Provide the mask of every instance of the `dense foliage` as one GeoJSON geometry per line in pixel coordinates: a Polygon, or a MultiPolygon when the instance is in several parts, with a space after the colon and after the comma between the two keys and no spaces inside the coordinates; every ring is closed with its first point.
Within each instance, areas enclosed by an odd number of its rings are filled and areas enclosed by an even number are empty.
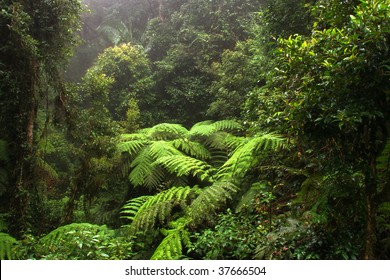
{"type": "Polygon", "coordinates": [[[246,0],[156,0],[86,1],[70,0],[15,1],[1,0],[0,8],[0,259],[382,259],[389,259],[390,255],[390,87],[390,0],[294,0],[290,1],[246,0]]]}

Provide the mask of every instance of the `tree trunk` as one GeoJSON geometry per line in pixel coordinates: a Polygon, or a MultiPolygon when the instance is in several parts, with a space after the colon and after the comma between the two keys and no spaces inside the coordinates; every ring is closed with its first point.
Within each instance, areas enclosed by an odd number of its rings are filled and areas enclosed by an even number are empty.
{"type": "Polygon", "coordinates": [[[35,59],[31,59],[26,67],[26,75],[29,79],[28,86],[22,88],[20,94],[25,96],[20,96],[19,107],[19,115],[16,123],[20,123],[20,125],[15,128],[19,139],[15,139],[15,143],[13,148],[16,160],[14,180],[15,188],[12,203],[11,201],[14,222],[11,227],[11,231],[17,236],[19,236],[24,232],[29,231],[31,226],[30,219],[31,213],[29,213],[30,203],[30,199],[34,178],[33,166],[34,142],[34,131],[37,114],[36,85],[37,81],[38,65],[35,59]]]}
{"type": "Polygon", "coordinates": [[[368,260],[375,259],[376,232],[376,221],[377,199],[377,189],[376,166],[376,157],[372,156],[370,161],[370,165],[367,169],[365,181],[366,211],[366,222],[364,252],[364,259],[368,260]]]}

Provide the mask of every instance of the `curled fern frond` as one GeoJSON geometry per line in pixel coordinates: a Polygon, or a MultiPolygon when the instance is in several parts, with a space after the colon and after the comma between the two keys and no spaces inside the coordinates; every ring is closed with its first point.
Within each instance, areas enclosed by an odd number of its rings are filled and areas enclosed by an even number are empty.
{"type": "Polygon", "coordinates": [[[8,234],[1,232],[0,233],[0,260],[10,260],[14,259],[13,248],[17,243],[17,240],[8,234]]]}

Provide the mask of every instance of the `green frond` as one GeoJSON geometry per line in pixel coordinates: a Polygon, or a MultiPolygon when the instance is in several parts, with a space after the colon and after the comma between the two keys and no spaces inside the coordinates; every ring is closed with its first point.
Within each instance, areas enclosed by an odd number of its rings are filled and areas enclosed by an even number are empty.
{"type": "Polygon", "coordinates": [[[187,134],[188,130],[181,125],[179,124],[161,123],[151,128],[149,132],[149,136],[153,139],[160,140],[170,140],[180,138],[187,134]]]}
{"type": "Polygon", "coordinates": [[[153,158],[156,159],[156,160],[165,156],[177,155],[181,155],[182,153],[174,147],[171,143],[166,141],[160,140],[161,141],[156,141],[151,144],[150,147],[150,153],[153,158]]]}
{"type": "Polygon", "coordinates": [[[1,232],[0,233],[0,260],[11,260],[14,258],[13,251],[13,247],[17,244],[17,240],[8,234],[1,232]]]}
{"type": "Polygon", "coordinates": [[[151,260],[174,260],[183,259],[183,245],[189,247],[191,243],[190,238],[190,234],[187,229],[188,224],[192,220],[187,217],[182,217],[172,222],[168,225],[173,229],[162,229],[161,232],[166,236],[155,250],[154,254],[152,255],[151,260]]]}
{"type": "Polygon", "coordinates": [[[284,145],[284,139],[278,135],[270,133],[259,136],[254,137],[244,142],[239,146],[236,149],[230,157],[225,163],[218,171],[217,178],[221,178],[227,176],[227,178],[232,177],[236,177],[240,178],[244,176],[249,169],[253,166],[253,164],[269,153],[269,151],[275,151],[284,145]]]}
{"type": "Polygon", "coordinates": [[[206,137],[210,136],[211,135],[217,131],[216,127],[215,127],[211,124],[204,124],[200,125],[197,125],[192,127],[188,133],[188,136],[192,138],[201,136],[206,137]]]}
{"type": "Polygon", "coordinates": [[[223,120],[215,122],[212,124],[211,125],[216,128],[217,131],[233,131],[242,130],[243,128],[241,124],[233,120],[223,120]]]}
{"type": "Polygon", "coordinates": [[[136,198],[135,198],[128,201],[123,207],[121,213],[121,218],[129,219],[129,220],[133,221],[140,208],[145,204],[145,202],[151,198],[153,197],[151,196],[141,196],[136,198]]]}
{"type": "Polygon", "coordinates": [[[174,155],[170,156],[166,156],[158,159],[156,162],[166,168],[169,173],[176,174],[178,177],[191,175],[198,176],[202,180],[209,180],[210,174],[213,170],[212,166],[201,160],[187,156],[183,155],[174,155]]]}
{"type": "Polygon", "coordinates": [[[123,153],[126,152],[130,154],[131,155],[137,154],[142,148],[149,144],[150,143],[146,140],[134,140],[130,141],[122,142],[116,145],[119,152],[123,153]]]}
{"type": "Polygon", "coordinates": [[[144,196],[130,200],[123,206],[122,217],[132,221],[130,227],[133,232],[146,231],[154,228],[156,221],[158,221],[163,224],[169,221],[174,206],[179,205],[185,205],[187,199],[192,192],[191,188],[187,186],[188,187],[173,187],[169,189],[152,196],[144,196]]]}
{"type": "Polygon", "coordinates": [[[192,220],[199,223],[211,216],[218,209],[226,205],[227,202],[233,198],[233,194],[235,194],[239,189],[236,185],[229,181],[220,181],[213,184],[213,185],[203,189],[196,199],[192,202],[188,209],[188,213],[192,220]]]}
{"type": "Polygon", "coordinates": [[[181,139],[176,139],[171,142],[174,147],[179,150],[183,152],[187,155],[200,159],[205,160],[210,158],[211,156],[210,152],[201,144],[200,143],[191,141],[186,138],[179,138],[181,139]]]}
{"type": "Polygon", "coordinates": [[[154,253],[151,258],[151,260],[177,260],[182,258],[183,254],[183,249],[181,239],[181,235],[179,230],[173,229],[174,230],[170,230],[166,231],[166,236],[159,245],[156,249],[154,253]]]}
{"type": "Polygon", "coordinates": [[[157,186],[161,183],[163,175],[157,168],[155,161],[150,152],[150,147],[146,147],[141,151],[131,164],[132,170],[129,175],[129,181],[135,186],[140,186],[145,185],[146,180],[148,183],[147,187],[152,188],[157,186]]]}

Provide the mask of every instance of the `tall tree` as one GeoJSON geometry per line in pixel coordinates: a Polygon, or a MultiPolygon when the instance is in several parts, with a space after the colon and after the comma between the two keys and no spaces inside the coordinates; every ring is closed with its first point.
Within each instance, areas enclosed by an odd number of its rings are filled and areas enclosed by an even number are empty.
{"type": "Polygon", "coordinates": [[[1,99],[1,136],[8,144],[13,165],[10,170],[10,182],[6,200],[13,213],[13,230],[16,231],[29,229],[31,220],[38,217],[32,217],[32,197],[34,193],[34,175],[33,171],[34,155],[36,148],[36,121],[38,106],[47,98],[50,91],[46,85],[57,92],[58,104],[60,108],[65,99],[60,76],[61,68],[71,52],[71,47],[76,43],[74,34],[79,28],[80,21],[81,5],[78,0],[65,1],[61,0],[49,1],[10,1],[6,0],[1,2],[1,12],[0,16],[1,26],[1,59],[0,63],[1,83],[0,93],[1,99]]]}

